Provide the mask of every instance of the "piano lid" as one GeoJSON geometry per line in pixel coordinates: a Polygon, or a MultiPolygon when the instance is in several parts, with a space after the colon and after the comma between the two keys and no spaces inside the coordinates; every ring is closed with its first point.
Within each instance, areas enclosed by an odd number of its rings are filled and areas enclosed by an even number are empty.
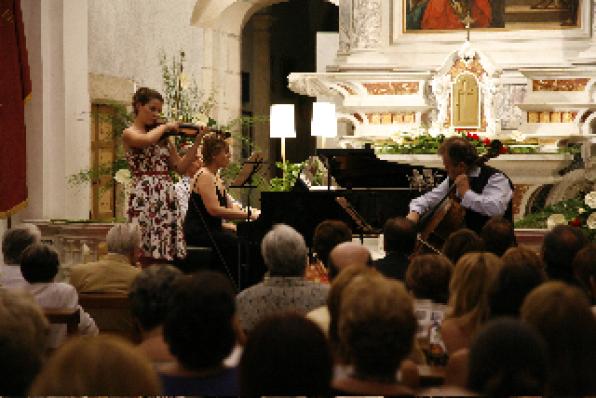
{"type": "Polygon", "coordinates": [[[335,179],[339,185],[345,188],[410,188],[410,177],[415,169],[421,170],[422,167],[382,160],[377,157],[372,148],[365,148],[363,149],[317,149],[316,154],[320,156],[327,167],[328,171],[335,179]]]}

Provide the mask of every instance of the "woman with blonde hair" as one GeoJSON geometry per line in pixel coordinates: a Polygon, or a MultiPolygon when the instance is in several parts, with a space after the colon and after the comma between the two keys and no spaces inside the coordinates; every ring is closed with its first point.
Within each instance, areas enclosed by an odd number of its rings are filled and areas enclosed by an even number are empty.
{"type": "Polygon", "coordinates": [[[453,353],[460,349],[469,347],[472,338],[481,325],[490,317],[489,296],[490,290],[502,264],[501,260],[494,254],[485,252],[480,253],[470,253],[463,256],[457,263],[450,283],[449,312],[448,316],[441,325],[441,333],[448,353],[453,353]]]}
{"type": "Polygon", "coordinates": [[[36,396],[49,396],[118,395],[123,396],[156,395],[161,393],[158,376],[149,360],[129,343],[117,337],[104,335],[93,337],[77,337],[70,340],[54,353],[32,384],[29,394],[36,396]]]}

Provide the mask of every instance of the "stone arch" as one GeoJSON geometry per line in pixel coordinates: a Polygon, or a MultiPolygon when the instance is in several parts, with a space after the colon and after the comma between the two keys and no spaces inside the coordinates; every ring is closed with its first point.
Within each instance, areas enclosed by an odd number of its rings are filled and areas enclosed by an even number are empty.
{"type": "MultiPolygon", "coordinates": [[[[216,116],[218,120],[230,120],[241,115],[241,40],[243,27],[252,16],[261,9],[288,0],[197,0],[192,13],[191,25],[204,28],[204,39],[203,48],[205,52],[202,69],[202,82],[204,91],[213,91],[216,96],[217,112],[216,116]]],[[[324,0],[331,3],[339,7],[339,0],[324,0]]]]}

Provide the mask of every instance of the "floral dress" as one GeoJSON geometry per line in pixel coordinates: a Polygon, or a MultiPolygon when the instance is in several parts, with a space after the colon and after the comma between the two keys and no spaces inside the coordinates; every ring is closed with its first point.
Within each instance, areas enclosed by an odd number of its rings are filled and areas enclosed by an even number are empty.
{"type": "Polygon", "coordinates": [[[128,216],[129,222],[135,222],[139,224],[142,233],[141,248],[145,257],[172,261],[175,257],[182,258],[186,257],[186,252],[182,226],[182,218],[173,182],[169,173],[169,150],[165,147],[156,144],[142,149],[131,149],[125,154],[132,177],[132,187],[128,202],[128,216]]]}

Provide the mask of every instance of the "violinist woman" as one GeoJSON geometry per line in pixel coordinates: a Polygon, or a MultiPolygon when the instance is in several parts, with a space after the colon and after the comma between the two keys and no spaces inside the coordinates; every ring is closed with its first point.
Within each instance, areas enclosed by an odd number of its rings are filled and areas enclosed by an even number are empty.
{"type": "Polygon", "coordinates": [[[182,220],[170,171],[174,170],[182,175],[196,158],[197,150],[203,134],[198,135],[194,143],[184,157],[180,157],[174,143],[170,140],[162,139],[165,132],[178,130],[179,122],[171,122],[159,125],[158,122],[164,101],[162,95],[153,89],[142,87],[137,90],[133,97],[132,102],[135,117],[132,125],[125,129],[122,136],[128,165],[131,172],[133,187],[129,199],[128,216],[129,222],[137,222],[141,228],[142,236],[141,247],[142,253],[141,264],[171,262],[177,258],[184,258],[186,254],[182,226],[182,220]]]}
{"type": "Polygon", "coordinates": [[[411,201],[409,206],[410,212],[407,217],[417,223],[422,215],[435,207],[448,192],[451,185],[456,184],[456,196],[465,210],[464,225],[478,233],[489,219],[494,216],[501,216],[513,222],[512,209],[513,184],[509,178],[501,171],[484,164],[478,164],[479,157],[474,146],[463,137],[455,136],[445,140],[438,149],[438,153],[441,157],[448,176],[445,180],[431,191],[411,201]]]}
{"type": "MultiPolygon", "coordinates": [[[[216,134],[209,134],[204,137],[202,147],[203,166],[195,175],[191,183],[192,189],[184,222],[184,234],[187,244],[191,246],[211,247],[213,251],[211,264],[193,264],[193,266],[199,266],[212,269],[224,273],[231,280],[237,282],[237,270],[238,254],[237,237],[234,231],[223,220],[240,220],[249,218],[248,212],[240,208],[226,191],[222,180],[219,175],[219,170],[229,165],[231,156],[229,145],[224,138],[216,134]]],[[[258,212],[254,209],[251,213],[251,219],[256,219],[258,212]]]]}

